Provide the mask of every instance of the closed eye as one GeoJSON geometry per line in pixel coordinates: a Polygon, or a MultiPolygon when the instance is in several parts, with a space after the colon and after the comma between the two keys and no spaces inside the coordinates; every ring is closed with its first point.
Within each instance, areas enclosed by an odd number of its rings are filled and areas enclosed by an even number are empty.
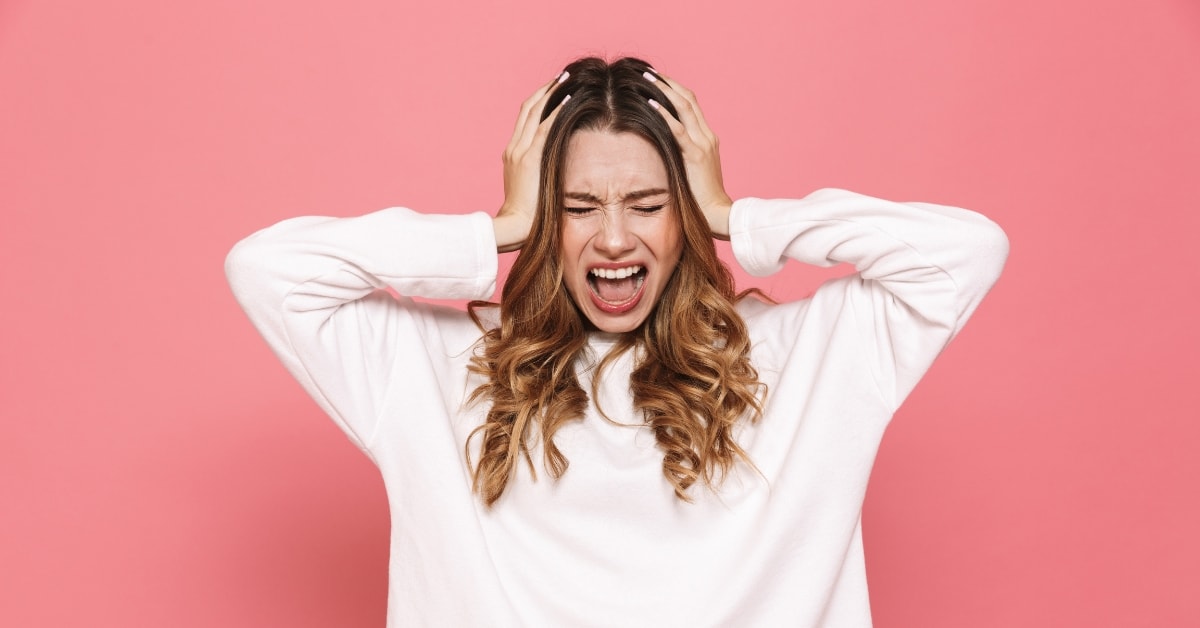
{"type": "Polygon", "coordinates": [[[574,215],[583,215],[594,210],[590,207],[574,207],[568,206],[564,207],[564,211],[569,214],[574,215]]]}
{"type": "Polygon", "coordinates": [[[663,209],[666,205],[655,205],[653,206],[637,206],[633,207],[634,210],[643,213],[652,214],[657,212],[663,209]]]}

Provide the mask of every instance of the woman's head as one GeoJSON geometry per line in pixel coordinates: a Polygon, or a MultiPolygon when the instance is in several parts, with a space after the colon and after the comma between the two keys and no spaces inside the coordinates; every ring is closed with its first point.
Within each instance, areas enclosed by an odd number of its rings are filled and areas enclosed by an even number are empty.
{"type": "MultiPolygon", "coordinates": [[[[644,73],[654,71],[643,61],[626,57],[611,63],[591,57],[567,65],[568,78],[553,93],[542,114],[543,120],[561,106],[550,129],[543,150],[538,211],[527,243],[513,269],[508,286],[522,286],[530,280],[541,295],[554,294],[553,300],[535,305],[564,313],[571,306],[596,329],[614,332],[634,331],[649,319],[664,297],[686,299],[688,293],[674,288],[678,265],[690,277],[705,276],[720,283],[726,274],[716,255],[708,226],[691,193],[679,147],[661,112],[649,103],[652,98],[671,115],[676,115],[668,99],[644,73]]],[[[519,308],[538,319],[532,308],[519,308]]]]}
{"type": "Polygon", "coordinates": [[[625,58],[610,63],[590,57],[568,65],[569,76],[553,93],[542,114],[543,120],[559,106],[543,147],[538,208],[529,235],[504,285],[498,327],[486,328],[483,343],[469,368],[483,379],[471,398],[490,401],[486,421],[471,434],[480,438],[477,464],[473,463],[474,488],[489,506],[499,499],[522,457],[534,471],[531,452],[535,442],[541,445],[546,470],[555,478],[566,472],[568,461],[554,443],[554,434],[565,422],[582,419],[591,399],[580,385],[577,363],[587,355],[587,327],[623,333],[615,347],[603,357],[592,373],[592,397],[614,358],[637,346],[637,365],[628,375],[634,407],[642,412],[663,453],[663,473],[681,500],[696,481],[709,485],[746,455],[731,436],[738,420],[759,414],[761,385],[749,360],[750,342],[744,322],[736,311],[732,277],[716,253],[709,227],[689,187],[680,148],[660,110],[650,104],[651,98],[671,116],[678,115],[660,89],[643,75],[650,67],[643,61],[625,58]]]}

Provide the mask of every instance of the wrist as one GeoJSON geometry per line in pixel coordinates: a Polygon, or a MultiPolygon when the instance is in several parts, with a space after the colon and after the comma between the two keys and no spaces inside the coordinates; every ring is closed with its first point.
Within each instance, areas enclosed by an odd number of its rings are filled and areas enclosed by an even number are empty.
{"type": "Polygon", "coordinates": [[[504,213],[503,209],[500,214],[492,218],[492,222],[497,248],[497,252],[502,253],[518,250],[523,244],[528,235],[529,225],[525,224],[518,215],[504,213]]]}
{"type": "Polygon", "coordinates": [[[711,204],[705,213],[714,238],[727,241],[730,237],[730,229],[729,218],[733,202],[728,196],[722,200],[711,204]]]}

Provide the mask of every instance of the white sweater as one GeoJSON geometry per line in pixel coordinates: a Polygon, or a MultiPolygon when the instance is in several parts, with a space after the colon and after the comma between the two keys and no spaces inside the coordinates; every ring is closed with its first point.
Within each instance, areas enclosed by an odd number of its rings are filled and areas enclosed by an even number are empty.
{"type": "MultiPolygon", "coordinates": [[[[355,218],[297,217],[256,233],[234,247],[226,263],[237,299],[283,363],[330,416],[378,466],[385,481],[392,516],[388,626],[476,627],[863,626],[871,625],[860,525],[861,506],[880,437],[895,410],[994,283],[1008,253],[1002,230],[978,214],[950,207],[889,202],[838,190],[821,190],[801,200],[738,200],[729,218],[734,256],[747,273],[765,275],[778,271],[788,258],[820,266],[849,261],[859,274],[824,283],[811,298],[774,306],[747,299],[738,305],[751,333],[753,363],[768,390],[763,418],[736,433],[758,471],[743,465],[713,493],[697,484],[691,505],[677,500],[661,471],[662,454],[634,411],[627,384],[632,357],[628,353],[606,372],[598,401],[617,426],[589,408],[584,420],[565,423],[554,438],[571,465],[557,482],[541,470],[541,448],[535,447],[536,481],[524,465],[491,511],[472,493],[463,444],[486,413],[486,404],[467,406],[464,398],[480,383],[466,368],[480,331],[461,310],[412,301],[409,296],[455,299],[488,298],[495,288],[498,256],[488,215],[427,215],[396,207],[355,218]]],[[[613,343],[613,337],[594,333],[589,342],[597,358],[613,343]]],[[[581,364],[583,389],[588,391],[590,371],[581,364]]]]}

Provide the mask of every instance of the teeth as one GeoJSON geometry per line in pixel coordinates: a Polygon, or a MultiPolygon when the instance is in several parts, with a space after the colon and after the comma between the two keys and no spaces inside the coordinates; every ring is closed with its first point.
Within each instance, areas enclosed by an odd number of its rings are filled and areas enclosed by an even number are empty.
{"type": "Polygon", "coordinates": [[[608,269],[594,268],[590,271],[592,275],[600,278],[611,279],[623,279],[641,271],[643,267],[639,265],[635,265],[619,269],[608,269]]]}

